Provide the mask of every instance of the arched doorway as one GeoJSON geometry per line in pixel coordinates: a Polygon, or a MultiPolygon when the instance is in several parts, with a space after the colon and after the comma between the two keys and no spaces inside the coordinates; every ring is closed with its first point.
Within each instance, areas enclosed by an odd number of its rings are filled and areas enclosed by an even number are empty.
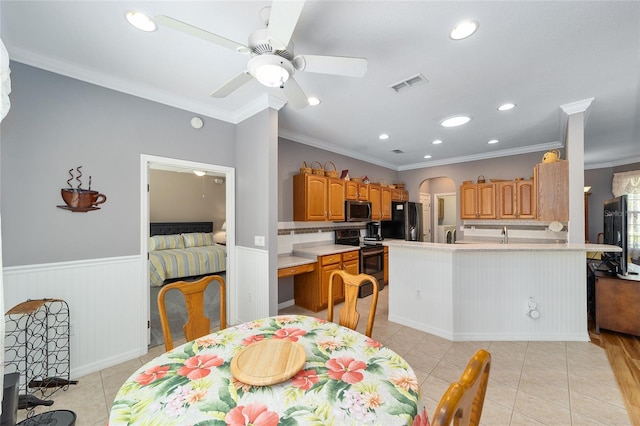
{"type": "Polygon", "coordinates": [[[449,231],[449,242],[454,242],[455,238],[455,231],[457,220],[457,207],[456,184],[450,177],[436,177],[424,180],[420,185],[420,199],[423,204],[424,241],[429,242],[447,243],[447,231],[449,231]]]}

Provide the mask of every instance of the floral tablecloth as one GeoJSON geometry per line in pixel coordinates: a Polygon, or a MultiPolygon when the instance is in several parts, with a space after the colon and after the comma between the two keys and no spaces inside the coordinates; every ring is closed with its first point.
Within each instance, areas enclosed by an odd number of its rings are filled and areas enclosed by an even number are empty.
{"type": "Polygon", "coordinates": [[[325,320],[305,316],[287,315],[266,318],[226,329],[187,343],[159,356],[139,369],[123,384],[116,397],[110,413],[109,426],[140,424],[145,425],[261,425],[356,425],[363,424],[392,425],[424,425],[428,423],[416,376],[405,360],[387,347],[366,336],[325,320]],[[272,386],[251,386],[233,379],[230,370],[231,358],[245,346],[257,341],[271,339],[291,339],[303,345],[307,357],[305,365],[292,379],[272,386]]]}

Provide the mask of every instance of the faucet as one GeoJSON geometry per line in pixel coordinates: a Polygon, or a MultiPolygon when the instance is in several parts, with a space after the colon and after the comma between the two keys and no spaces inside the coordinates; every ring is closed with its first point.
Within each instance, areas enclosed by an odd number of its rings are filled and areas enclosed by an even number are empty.
{"type": "Polygon", "coordinates": [[[501,234],[502,235],[504,236],[502,243],[504,244],[508,244],[508,230],[506,225],[504,226],[503,226],[501,234]]]}

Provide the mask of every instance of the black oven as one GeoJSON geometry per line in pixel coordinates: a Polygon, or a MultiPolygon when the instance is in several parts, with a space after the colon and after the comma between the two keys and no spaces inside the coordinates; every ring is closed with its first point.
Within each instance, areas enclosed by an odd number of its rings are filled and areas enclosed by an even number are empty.
{"type": "MultiPolygon", "coordinates": [[[[357,229],[339,229],[335,231],[335,243],[339,244],[356,246],[360,246],[359,259],[359,272],[374,276],[377,280],[379,285],[379,290],[382,290],[385,284],[384,279],[384,248],[380,242],[371,241],[367,244],[360,244],[360,231],[357,229]]],[[[360,287],[359,298],[365,297],[373,293],[373,284],[367,283],[360,287]]]]}
{"type": "MultiPolygon", "coordinates": [[[[380,244],[376,244],[368,245],[366,244],[360,248],[360,272],[366,274],[373,276],[377,279],[379,286],[379,290],[382,290],[385,284],[384,279],[384,247],[380,244]]],[[[360,289],[359,297],[364,297],[373,293],[373,285],[368,283],[362,286],[360,289]]]]}

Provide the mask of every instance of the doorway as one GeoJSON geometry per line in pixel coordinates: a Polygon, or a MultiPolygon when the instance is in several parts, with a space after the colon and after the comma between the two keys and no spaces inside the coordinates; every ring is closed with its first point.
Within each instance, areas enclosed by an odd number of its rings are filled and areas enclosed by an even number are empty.
{"type": "MultiPolygon", "coordinates": [[[[147,155],[142,154],[141,159],[141,221],[140,225],[141,233],[141,260],[144,273],[142,282],[145,287],[146,301],[146,316],[149,322],[151,313],[150,300],[149,267],[148,263],[150,210],[149,205],[149,180],[150,168],[177,171],[189,171],[198,170],[219,176],[224,178],[226,205],[225,204],[226,230],[226,250],[227,254],[226,265],[227,300],[226,300],[228,323],[232,323],[230,319],[236,318],[236,314],[235,255],[235,169],[230,167],[147,155]]],[[[149,342],[150,330],[148,329],[146,334],[147,338],[147,345],[149,342]]]]}
{"type": "Polygon", "coordinates": [[[455,193],[438,193],[434,195],[435,203],[434,210],[434,229],[437,229],[437,240],[433,242],[444,243],[454,243],[456,239],[456,223],[457,219],[456,210],[456,202],[457,198],[455,193]]]}
{"type": "MultiPolygon", "coordinates": [[[[450,232],[451,238],[449,239],[453,242],[455,229],[457,225],[457,201],[456,184],[450,177],[435,177],[426,179],[421,183],[419,188],[420,194],[420,200],[430,200],[428,211],[424,213],[425,220],[429,217],[429,227],[431,231],[427,240],[426,236],[424,241],[438,243],[447,243],[446,234],[443,229],[445,225],[450,232]]],[[[423,205],[427,204],[423,202],[423,205]]]]}

